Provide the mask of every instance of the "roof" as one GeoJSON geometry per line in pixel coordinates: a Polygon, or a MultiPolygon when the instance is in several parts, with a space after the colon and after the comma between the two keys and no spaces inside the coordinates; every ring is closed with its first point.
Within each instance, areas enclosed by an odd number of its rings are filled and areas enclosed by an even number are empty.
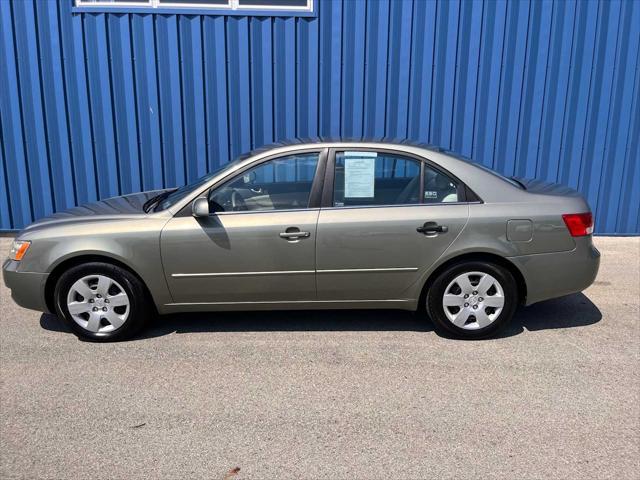
{"type": "Polygon", "coordinates": [[[461,159],[469,161],[469,159],[455,152],[423,142],[418,142],[405,138],[379,137],[329,137],[317,136],[319,137],[301,138],[296,137],[276,142],[262,146],[241,155],[239,159],[248,158],[266,152],[275,148],[280,148],[290,146],[324,143],[382,143],[390,145],[401,145],[408,146],[430,150],[434,152],[446,154],[461,159]]]}

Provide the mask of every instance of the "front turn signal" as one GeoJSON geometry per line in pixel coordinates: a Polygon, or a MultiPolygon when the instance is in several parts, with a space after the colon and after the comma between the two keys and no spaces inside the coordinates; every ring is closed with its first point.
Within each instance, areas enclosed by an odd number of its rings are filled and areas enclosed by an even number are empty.
{"type": "Polygon", "coordinates": [[[11,248],[9,256],[11,260],[20,261],[24,256],[32,243],[29,241],[14,241],[11,248]]]}

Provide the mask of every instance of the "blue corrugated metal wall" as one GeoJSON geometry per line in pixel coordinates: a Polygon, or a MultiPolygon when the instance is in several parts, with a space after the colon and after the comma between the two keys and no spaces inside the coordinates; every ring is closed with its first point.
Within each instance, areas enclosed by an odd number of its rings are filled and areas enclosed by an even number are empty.
{"type": "Polygon", "coordinates": [[[638,233],[640,197],[640,1],[451,1],[319,0],[318,18],[235,17],[188,15],[71,13],[72,0],[0,0],[0,229],[17,229],[40,217],[77,204],[122,193],[181,184],[249,149],[281,139],[324,135],[406,137],[451,149],[507,174],[542,178],[565,183],[582,191],[596,211],[597,232],[638,233]]]}

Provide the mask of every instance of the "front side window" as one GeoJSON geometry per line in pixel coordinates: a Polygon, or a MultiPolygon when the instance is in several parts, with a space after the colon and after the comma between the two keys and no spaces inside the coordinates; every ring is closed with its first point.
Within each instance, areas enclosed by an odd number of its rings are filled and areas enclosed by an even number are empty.
{"type": "Polygon", "coordinates": [[[212,190],[209,195],[210,211],[220,212],[239,211],[264,211],[307,208],[320,153],[304,153],[279,158],[265,162],[244,172],[223,185],[212,190]]]}
{"type": "Polygon", "coordinates": [[[425,164],[423,169],[424,173],[424,184],[421,192],[421,161],[393,153],[365,151],[344,151],[336,153],[333,203],[333,207],[391,205],[408,205],[422,203],[443,203],[458,202],[458,183],[445,174],[425,164]]]}

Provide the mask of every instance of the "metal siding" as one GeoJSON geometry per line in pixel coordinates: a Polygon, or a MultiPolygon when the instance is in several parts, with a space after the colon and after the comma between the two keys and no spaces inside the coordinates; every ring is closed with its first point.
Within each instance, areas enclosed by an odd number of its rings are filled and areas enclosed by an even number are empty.
{"type": "Polygon", "coordinates": [[[94,201],[98,198],[98,185],[96,175],[95,147],[93,141],[93,125],[91,119],[87,78],[87,67],[85,59],[85,45],[83,32],[82,17],[68,15],[63,3],[57,3],[61,38],[61,51],[63,66],[63,83],[66,87],[65,104],[65,111],[68,122],[71,158],[74,170],[74,181],[77,201],[79,204],[94,201]]]}
{"type": "Polygon", "coordinates": [[[435,2],[416,2],[413,14],[412,36],[411,68],[408,119],[408,137],[418,141],[426,142],[429,137],[431,113],[431,94],[433,77],[434,49],[436,9],[437,5],[435,2]]]}
{"type": "Polygon", "coordinates": [[[296,61],[296,75],[298,80],[296,86],[296,94],[297,124],[296,133],[298,137],[316,137],[319,133],[318,127],[319,71],[319,20],[300,19],[297,24],[296,61]]]}
{"type": "MultiPolygon", "coordinates": [[[[5,157],[4,148],[0,148],[0,222],[3,224],[11,224],[11,212],[9,192],[7,181],[5,157]]],[[[1,126],[2,124],[2,120],[0,116],[0,146],[3,146],[3,141],[1,136],[2,132],[1,126]]]]}
{"type": "Polygon", "coordinates": [[[24,145],[22,117],[19,100],[19,96],[21,91],[18,79],[15,44],[13,38],[13,24],[11,6],[8,2],[0,2],[0,33],[2,37],[0,43],[0,80],[2,88],[0,88],[0,118],[3,159],[6,173],[6,187],[6,191],[10,200],[8,206],[10,208],[9,217],[3,216],[1,228],[14,228],[25,225],[33,220],[31,196],[28,167],[24,145]]]}
{"type": "Polygon", "coordinates": [[[352,28],[345,29],[343,33],[344,37],[342,55],[350,61],[343,62],[342,89],[342,115],[341,119],[342,125],[342,133],[348,137],[355,137],[361,135],[363,130],[363,115],[364,99],[363,95],[365,50],[365,24],[366,6],[365,2],[357,2],[353,8],[345,9],[344,14],[343,24],[352,26],[352,28]]]}
{"type": "MultiPolygon", "coordinates": [[[[614,231],[619,227],[617,223],[621,197],[624,189],[616,187],[625,185],[625,176],[624,172],[629,158],[626,149],[631,131],[624,126],[631,125],[634,99],[637,107],[637,97],[640,93],[636,88],[638,69],[629,71],[630,67],[636,59],[632,58],[634,54],[637,56],[640,40],[640,9],[632,9],[631,2],[622,5],[622,9],[617,41],[619,46],[617,50],[614,71],[614,85],[608,121],[609,125],[605,148],[603,174],[595,186],[598,190],[597,203],[597,215],[596,220],[604,231],[614,231]],[[635,75],[636,81],[628,81],[635,75]]],[[[636,191],[640,182],[636,179],[636,191]]],[[[634,136],[639,137],[637,128],[634,136]]]]}
{"type": "MultiPolygon", "coordinates": [[[[636,51],[636,57],[635,80],[633,88],[634,95],[631,104],[632,118],[626,146],[625,165],[623,175],[623,182],[620,189],[620,206],[617,211],[617,219],[616,230],[623,232],[638,232],[640,228],[640,192],[640,161],[637,161],[640,157],[640,70],[637,66],[640,61],[640,52],[636,51]]],[[[640,13],[640,8],[634,11],[635,19],[640,13]]],[[[639,39],[636,39],[636,46],[639,39]]]]}
{"type": "Polygon", "coordinates": [[[134,97],[136,101],[137,140],[139,151],[140,171],[142,188],[146,190],[160,189],[163,185],[163,171],[159,112],[159,96],[157,82],[157,67],[155,54],[154,29],[154,18],[150,15],[136,15],[131,17],[132,54],[133,58],[133,75],[135,79],[135,85],[133,85],[134,97]]]}
{"type": "MultiPolygon", "coordinates": [[[[367,1],[366,20],[367,18],[366,33],[365,64],[364,69],[365,84],[364,93],[365,97],[363,133],[375,137],[381,137],[385,136],[386,100],[387,63],[388,59],[390,18],[390,7],[389,0],[367,1]]],[[[323,14],[320,8],[319,15],[323,14]]],[[[351,5],[347,1],[347,6],[351,5]]]]}
{"type": "Polygon", "coordinates": [[[341,132],[341,71],[343,63],[342,52],[342,35],[343,29],[342,18],[343,2],[324,2],[319,5],[320,43],[320,61],[319,65],[320,85],[320,133],[329,136],[338,136],[341,132]]]}
{"type": "Polygon", "coordinates": [[[72,160],[69,147],[68,124],[66,116],[65,99],[66,90],[63,82],[61,57],[62,53],[58,28],[58,13],[54,2],[36,4],[38,34],[38,43],[40,47],[40,72],[42,88],[44,119],[45,120],[48,146],[48,158],[58,160],[49,162],[53,186],[54,208],[60,210],[73,207],[77,202],[75,194],[74,178],[72,168],[72,160]]]}
{"type": "Polygon", "coordinates": [[[225,26],[224,17],[205,17],[204,22],[204,48],[211,53],[205,56],[205,80],[206,84],[205,95],[207,102],[205,109],[207,117],[207,145],[209,169],[213,169],[226,162],[229,156],[228,111],[226,96],[227,88],[227,72],[225,26]]]}
{"type": "Polygon", "coordinates": [[[479,0],[462,2],[460,17],[460,32],[458,45],[457,58],[463,60],[456,63],[458,72],[456,76],[455,93],[456,97],[453,128],[452,149],[468,157],[472,155],[473,145],[474,122],[476,110],[476,102],[470,100],[476,98],[478,82],[480,43],[476,40],[481,37],[482,27],[483,2],[479,0]]]}
{"type": "Polygon", "coordinates": [[[110,62],[110,69],[112,73],[113,85],[112,101],[114,110],[115,135],[117,139],[116,150],[120,165],[119,174],[120,190],[125,191],[134,191],[142,189],[138,143],[138,126],[135,97],[135,89],[130,22],[130,17],[126,15],[110,15],[108,19],[110,62]]]}
{"type": "Polygon", "coordinates": [[[250,18],[245,17],[227,18],[227,36],[228,90],[226,95],[229,112],[230,152],[231,159],[250,150],[252,145],[251,116],[251,72],[252,68],[250,56],[249,29],[250,18]]]}
{"type": "Polygon", "coordinates": [[[51,177],[49,168],[52,162],[48,162],[49,154],[45,130],[46,126],[42,101],[42,85],[40,77],[40,58],[38,40],[36,34],[36,17],[33,3],[13,3],[13,21],[19,24],[23,24],[23,28],[14,29],[15,46],[17,55],[17,73],[20,83],[20,94],[17,98],[21,106],[23,132],[22,136],[25,146],[31,191],[31,205],[36,219],[54,212],[54,200],[52,194],[51,177]]]}
{"type": "Polygon", "coordinates": [[[181,185],[186,182],[183,137],[184,126],[182,116],[180,63],[177,16],[154,15],[155,29],[157,72],[156,80],[158,84],[160,101],[159,111],[163,152],[164,178],[164,185],[181,185]]]}
{"type": "Polygon", "coordinates": [[[272,32],[273,78],[272,114],[274,118],[272,127],[275,141],[283,140],[294,137],[296,133],[296,49],[296,18],[275,18],[272,32]]]}
{"type": "Polygon", "coordinates": [[[119,13],[71,13],[72,0],[0,0],[0,230],[17,229],[47,214],[78,204],[118,194],[182,184],[252,148],[292,137],[336,136],[409,138],[449,148],[508,175],[534,176],[578,188],[594,208],[598,233],[640,233],[640,1],[524,1],[320,0],[316,17],[270,17],[119,13]]]}
{"type": "Polygon", "coordinates": [[[566,128],[572,128],[572,121],[567,118],[566,112],[570,71],[572,58],[573,32],[576,15],[576,1],[553,2],[551,34],[548,48],[547,67],[547,79],[543,99],[543,113],[538,148],[538,156],[536,164],[536,177],[544,180],[551,181],[555,180],[558,173],[562,151],[563,134],[566,128]]]}

